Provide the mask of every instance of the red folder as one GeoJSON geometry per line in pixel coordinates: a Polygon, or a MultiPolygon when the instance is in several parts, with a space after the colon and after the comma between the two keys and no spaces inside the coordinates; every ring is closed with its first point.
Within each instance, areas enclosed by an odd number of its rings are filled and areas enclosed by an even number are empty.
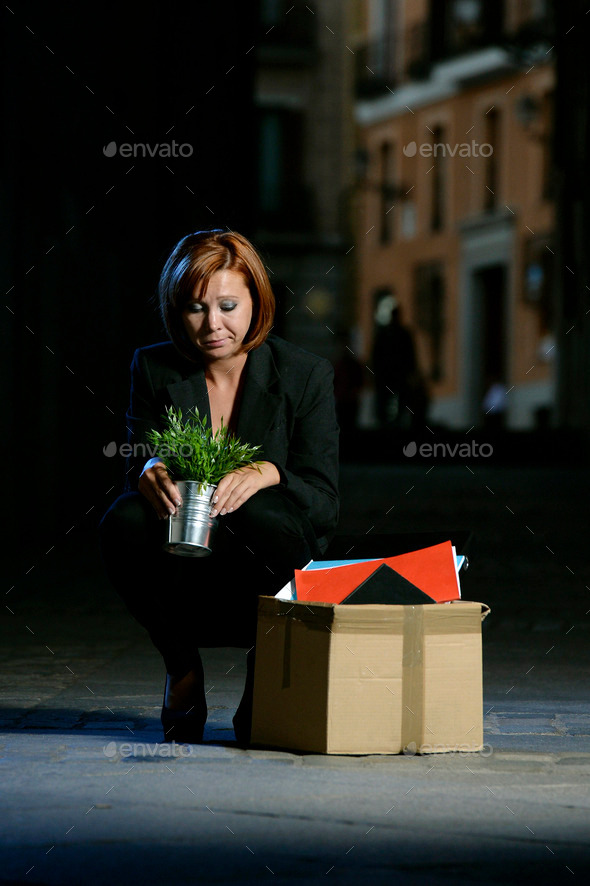
{"type": "Polygon", "coordinates": [[[297,601],[340,603],[349,595],[382,564],[388,565],[417,587],[436,601],[441,603],[460,598],[459,587],[451,541],[447,541],[440,544],[404,554],[357,564],[314,570],[294,570],[297,601]]]}

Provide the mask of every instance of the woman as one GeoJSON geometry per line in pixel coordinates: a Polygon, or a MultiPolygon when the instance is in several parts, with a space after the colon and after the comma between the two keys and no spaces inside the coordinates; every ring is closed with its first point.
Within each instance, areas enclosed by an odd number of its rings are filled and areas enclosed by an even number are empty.
{"type": "Polygon", "coordinates": [[[250,735],[257,600],[259,594],[274,595],[293,575],[293,570],[322,555],[338,520],[338,428],[335,416],[332,366],[328,362],[269,334],[274,316],[274,297],[262,260],[248,240],[237,232],[214,230],[189,234],[177,244],[164,266],[159,285],[161,316],[170,340],[136,350],[131,367],[131,397],[127,424],[132,452],[127,461],[126,488],[100,521],[101,550],[109,579],[135,618],[144,626],[163,657],[167,673],[161,717],[165,741],[201,741],[207,714],[200,646],[248,646],[246,688],[233,722],[238,742],[247,743],[250,735]],[[159,458],[146,459],[148,430],[159,429],[167,404],[181,409],[184,416],[195,406],[215,431],[224,423],[244,441],[260,447],[260,465],[231,472],[219,481],[210,509],[220,522],[212,555],[203,559],[179,558],[163,551],[168,517],[182,507],[178,488],[159,458]]]}

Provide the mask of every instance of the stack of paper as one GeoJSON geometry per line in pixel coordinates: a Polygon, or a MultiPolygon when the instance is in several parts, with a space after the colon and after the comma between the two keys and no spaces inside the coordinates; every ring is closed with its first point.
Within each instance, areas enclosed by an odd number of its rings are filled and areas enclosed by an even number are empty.
{"type": "Polygon", "coordinates": [[[312,561],[302,570],[295,570],[295,578],[276,595],[281,599],[338,604],[378,602],[405,603],[444,602],[461,599],[458,572],[463,558],[458,558],[451,541],[388,558],[365,560],[333,561],[312,561]]]}

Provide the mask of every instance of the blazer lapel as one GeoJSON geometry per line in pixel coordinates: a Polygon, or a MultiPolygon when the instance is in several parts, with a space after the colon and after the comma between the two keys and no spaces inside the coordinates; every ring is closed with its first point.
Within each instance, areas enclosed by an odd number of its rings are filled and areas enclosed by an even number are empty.
{"type": "MultiPolygon", "coordinates": [[[[263,445],[267,433],[272,425],[281,403],[280,395],[271,393],[269,389],[279,377],[270,348],[264,342],[260,347],[250,352],[248,358],[237,427],[237,437],[253,445],[263,445]]],[[[201,417],[207,416],[207,426],[211,428],[211,415],[204,368],[200,366],[184,380],[166,385],[173,406],[181,409],[183,418],[187,417],[191,409],[197,408],[201,417]]]]}
{"type": "Polygon", "coordinates": [[[260,347],[250,352],[246,366],[246,374],[239,413],[237,428],[237,434],[240,439],[253,445],[264,445],[265,438],[278,412],[281,402],[280,395],[271,393],[270,389],[279,377],[270,348],[264,342],[260,347]]]}
{"type": "Polygon", "coordinates": [[[204,369],[199,367],[196,372],[180,382],[172,383],[166,386],[173,405],[176,409],[181,408],[183,421],[189,416],[189,412],[196,407],[201,418],[207,416],[207,426],[211,428],[211,420],[210,407],[204,369]]]}

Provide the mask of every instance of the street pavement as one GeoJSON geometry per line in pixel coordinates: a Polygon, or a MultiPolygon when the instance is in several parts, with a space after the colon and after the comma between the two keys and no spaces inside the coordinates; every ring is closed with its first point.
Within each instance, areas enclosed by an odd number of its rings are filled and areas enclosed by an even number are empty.
{"type": "MultiPolygon", "coordinates": [[[[204,650],[209,713],[203,745],[163,745],[159,718],[165,674],[160,657],[109,586],[102,570],[95,531],[76,531],[43,540],[11,573],[2,620],[2,707],[0,711],[2,858],[0,884],[207,883],[357,883],[446,884],[576,883],[590,872],[590,565],[588,561],[590,470],[570,467],[420,464],[379,466],[347,464],[342,469],[342,517],[339,530],[362,539],[374,534],[471,529],[474,533],[469,569],[462,579],[463,598],[487,603],[492,611],[483,624],[485,749],[477,753],[348,757],[238,748],[230,723],[242,691],[246,650],[233,648],[204,650]]],[[[174,588],[162,588],[162,606],[182,605],[174,588]]]]}

